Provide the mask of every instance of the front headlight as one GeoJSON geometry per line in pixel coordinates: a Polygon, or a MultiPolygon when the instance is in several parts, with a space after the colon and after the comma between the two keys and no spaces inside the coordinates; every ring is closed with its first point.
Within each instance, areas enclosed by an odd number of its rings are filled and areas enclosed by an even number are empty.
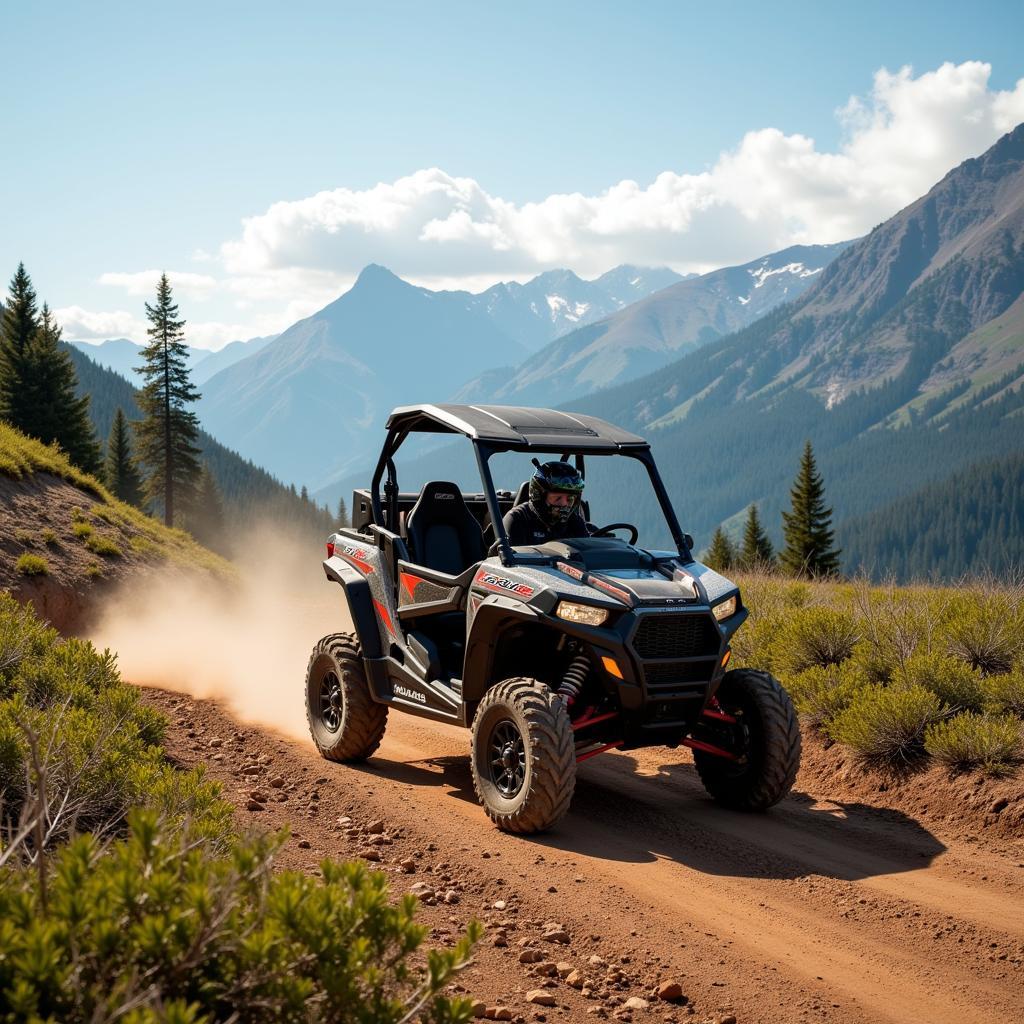
{"type": "Polygon", "coordinates": [[[713,616],[720,622],[730,617],[736,613],[738,604],[738,598],[736,594],[712,607],[713,616]]]}
{"type": "Polygon", "coordinates": [[[609,610],[588,605],[562,600],[556,607],[556,616],[568,621],[597,627],[604,623],[608,617],[609,610]]]}

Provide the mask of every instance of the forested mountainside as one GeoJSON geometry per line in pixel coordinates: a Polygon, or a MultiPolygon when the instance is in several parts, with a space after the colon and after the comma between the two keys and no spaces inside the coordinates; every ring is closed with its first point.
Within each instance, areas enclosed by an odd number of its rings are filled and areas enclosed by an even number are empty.
{"type": "MultiPolygon", "coordinates": [[[[303,498],[263,469],[233,452],[205,432],[200,432],[199,442],[203,460],[207,463],[224,498],[230,527],[244,527],[268,519],[293,525],[303,532],[330,531],[336,519],[309,500],[303,498]]],[[[67,346],[75,365],[80,394],[90,394],[90,414],[100,440],[108,437],[117,407],[121,408],[129,419],[141,418],[132,384],[122,376],[97,364],[74,346],[67,346]]]]}
{"type": "Polygon", "coordinates": [[[839,538],[849,562],[869,567],[883,567],[900,579],[922,579],[932,575],[947,579],[970,573],[1019,574],[1024,566],[1024,455],[1018,454],[1005,459],[982,461],[874,512],[844,523],[839,538]]]}

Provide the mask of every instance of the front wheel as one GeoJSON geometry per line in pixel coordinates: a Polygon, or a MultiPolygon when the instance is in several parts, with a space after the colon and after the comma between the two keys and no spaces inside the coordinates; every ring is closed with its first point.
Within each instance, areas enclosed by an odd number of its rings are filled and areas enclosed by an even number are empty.
{"type": "Polygon", "coordinates": [[[550,828],[567,812],[574,791],[576,775],[575,742],[571,723],[561,698],[545,685],[531,678],[511,678],[495,685],[486,693],[477,710],[472,727],[472,776],[478,799],[493,822],[504,831],[521,834],[536,833],[550,828]]]}
{"type": "Polygon", "coordinates": [[[726,673],[716,694],[721,710],[737,719],[731,724],[715,722],[714,727],[700,733],[716,745],[733,753],[740,759],[735,761],[698,750],[693,751],[696,769],[708,793],[720,804],[745,811],[763,811],[782,800],[792,788],[800,765],[801,737],[797,716],[789,695],[769,673],[752,669],[740,669],[726,673]]]}
{"type": "Polygon", "coordinates": [[[377,749],[385,732],[388,708],[371,698],[358,639],[349,634],[341,633],[323,637],[314,648],[307,668],[306,687],[306,712],[311,735],[322,756],[331,761],[348,762],[365,760],[377,749]]]}

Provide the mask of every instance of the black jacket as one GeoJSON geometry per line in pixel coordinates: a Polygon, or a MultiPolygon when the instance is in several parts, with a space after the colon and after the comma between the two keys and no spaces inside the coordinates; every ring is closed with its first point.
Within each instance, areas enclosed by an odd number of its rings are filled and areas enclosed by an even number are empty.
{"type": "Polygon", "coordinates": [[[529,500],[511,509],[503,518],[503,524],[511,546],[528,546],[545,543],[552,540],[590,536],[590,531],[578,509],[574,510],[565,523],[553,525],[544,522],[535,511],[529,500]]]}

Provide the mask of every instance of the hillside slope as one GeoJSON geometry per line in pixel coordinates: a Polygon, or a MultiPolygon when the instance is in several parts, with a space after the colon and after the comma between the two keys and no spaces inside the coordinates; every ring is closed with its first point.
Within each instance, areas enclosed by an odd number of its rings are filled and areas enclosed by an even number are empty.
{"type": "Polygon", "coordinates": [[[99,603],[97,598],[128,578],[152,573],[155,585],[165,585],[168,570],[201,574],[226,583],[236,576],[229,563],[196,543],[186,532],[169,529],[142,512],[113,498],[97,480],[75,469],[63,455],[0,422],[0,589],[9,591],[18,601],[31,602],[39,613],[64,633],[81,631],[89,622],[99,603]]]}

